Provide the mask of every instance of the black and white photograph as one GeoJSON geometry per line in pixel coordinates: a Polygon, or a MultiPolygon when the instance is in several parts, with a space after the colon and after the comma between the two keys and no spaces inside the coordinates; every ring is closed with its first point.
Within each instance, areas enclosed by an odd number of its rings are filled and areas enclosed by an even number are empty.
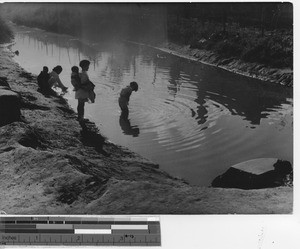
{"type": "MultiPolygon", "coordinates": [[[[190,215],[199,217],[230,215],[291,215],[295,213],[294,186],[294,19],[295,12],[293,2],[271,2],[34,2],[0,2],[0,211],[2,216],[14,215],[190,215]]],[[[258,243],[256,248],[270,248],[258,243]]]]}

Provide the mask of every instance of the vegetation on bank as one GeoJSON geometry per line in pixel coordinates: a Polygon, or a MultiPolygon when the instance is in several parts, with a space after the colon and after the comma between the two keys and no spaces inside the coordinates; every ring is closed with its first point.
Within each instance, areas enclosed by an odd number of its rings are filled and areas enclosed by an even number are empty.
{"type": "Polygon", "coordinates": [[[271,67],[280,68],[288,67],[293,69],[293,23],[292,4],[288,3],[231,3],[223,4],[220,3],[216,4],[192,4],[182,9],[180,5],[173,6],[168,19],[168,37],[172,42],[188,45],[192,48],[205,49],[213,52],[224,58],[234,58],[241,59],[246,62],[257,62],[271,67]]]}
{"type": "Polygon", "coordinates": [[[212,51],[222,58],[232,58],[241,59],[246,62],[255,62],[276,68],[293,68],[293,6],[289,3],[205,3],[149,4],[145,3],[141,4],[135,3],[130,4],[98,3],[85,4],[81,3],[49,3],[45,4],[37,3],[3,3],[2,8],[3,15],[18,24],[41,28],[50,31],[69,34],[88,39],[129,39],[154,45],[169,41],[183,45],[190,45],[190,47],[212,51]]]}
{"type": "Polygon", "coordinates": [[[0,44],[2,43],[6,43],[10,41],[13,37],[13,34],[6,22],[0,17],[0,44]]]}
{"type": "MultiPolygon", "coordinates": [[[[293,36],[292,32],[287,30],[270,32],[263,36],[260,35],[257,30],[249,28],[240,32],[235,30],[225,31],[219,30],[217,29],[211,30],[205,28],[197,30],[199,31],[189,40],[181,43],[185,45],[190,45],[190,48],[204,49],[206,50],[213,51],[223,58],[234,58],[241,59],[246,62],[257,62],[272,67],[279,68],[283,68],[287,67],[293,69],[293,36]]],[[[178,42],[175,38],[174,43],[178,42]]],[[[182,37],[186,37],[184,34],[182,37]]]]}

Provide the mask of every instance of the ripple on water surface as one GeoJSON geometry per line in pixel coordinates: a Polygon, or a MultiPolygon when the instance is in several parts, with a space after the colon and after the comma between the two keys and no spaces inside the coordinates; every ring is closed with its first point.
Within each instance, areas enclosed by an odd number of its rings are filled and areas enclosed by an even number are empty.
{"type": "MultiPolygon", "coordinates": [[[[100,126],[101,132],[114,142],[125,146],[160,164],[161,168],[173,175],[184,178],[192,184],[207,185],[219,174],[223,173],[227,168],[236,163],[258,157],[277,157],[292,161],[293,155],[293,107],[292,90],[260,82],[199,64],[188,62],[175,56],[167,55],[157,58],[157,51],[149,50],[144,47],[130,46],[123,44],[96,44],[92,49],[69,37],[37,30],[31,31],[23,27],[15,37],[15,43],[12,49],[21,51],[14,59],[29,71],[38,75],[43,65],[48,65],[50,70],[59,63],[64,69],[60,77],[71,89],[69,69],[83,58],[89,58],[92,62],[89,72],[90,79],[96,84],[95,91],[97,95],[95,104],[86,106],[86,116],[100,126]],[[132,94],[129,106],[130,110],[129,121],[121,121],[118,100],[120,90],[134,80],[139,83],[139,91],[132,94]]],[[[66,96],[75,110],[77,105],[74,99],[74,92],[70,91],[66,96]]]]}

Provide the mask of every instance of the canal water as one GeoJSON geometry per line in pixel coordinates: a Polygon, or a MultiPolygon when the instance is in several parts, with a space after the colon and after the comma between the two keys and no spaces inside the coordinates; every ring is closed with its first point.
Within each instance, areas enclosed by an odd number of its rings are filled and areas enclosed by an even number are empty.
{"type": "Polygon", "coordinates": [[[73,37],[45,32],[41,30],[15,26],[15,43],[12,47],[13,51],[18,50],[20,55],[13,57],[21,66],[31,73],[38,74],[44,65],[51,69],[60,64],[64,69],[59,78],[70,89],[65,96],[76,111],[76,103],[70,80],[71,67],[78,64],[81,59],[88,59],[92,62],[88,74],[96,86],[95,91],[97,96],[95,104],[86,104],[86,117],[95,122],[103,135],[116,144],[122,145],[159,164],[161,169],[176,177],[182,178],[193,185],[208,186],[215,177],[225,172],[231,165],[254,158],[273,157],[293,161],[293,93],[292,89],[238,75],[213,67],[194,62],[141,46],[122,43],[93,43],[88,46],[84,45],[73,37]],[[118,104],[118,96],[122,88],[132,81],[139,83],[139,91],[132,93],[129,106],[130,112],[128,121],[121,120],[118,104]]]}

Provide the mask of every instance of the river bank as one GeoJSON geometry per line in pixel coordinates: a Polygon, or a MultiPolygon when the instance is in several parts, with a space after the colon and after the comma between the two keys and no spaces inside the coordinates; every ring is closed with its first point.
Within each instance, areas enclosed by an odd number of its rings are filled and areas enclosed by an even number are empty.
{"type": "Polygon", "coordinates": [[[130,43],[138,44],[150,47],[166,53],[181,57],[193,61],[213,66],[215,66],[228,71],[264,81],[267,81],[289,87],[293,87],[293,70],[289,68],[272,68],[256,62],[251,63],[240,60],[233,57],[229,58],[224,58],[211,51],[200,49],[193,48],[189,45],[182,46],[174,43],[170,42],[163,43],[156,46],[130,41],[130,43]]]}
{"type": "Polygon", "coordinates": [[[293,187],[282,187],[269,189],[251,190],[228,189],[192,186],[179,179],[174,178],[159,169],[157,165],[125,148],[111,143],[98,133],[94,125],[88,133],[82,132],[82,128],[76,120],[76,114],[62,97],[46,97],[37,91],[36,76],[24,71],[12,58],[13,54],[5,49],[1,48],[0,71],[2,77],[6,77],[11,89],[19,93],[22,99],[21,104],[22,121],[10,123],[0,128],[0,158],[1,166],[0,182],[2,190],[0,194],[0,209],[10,214],[226,214],[230,213],[245,214],[291,213],[293,204],[293,187]]]}

